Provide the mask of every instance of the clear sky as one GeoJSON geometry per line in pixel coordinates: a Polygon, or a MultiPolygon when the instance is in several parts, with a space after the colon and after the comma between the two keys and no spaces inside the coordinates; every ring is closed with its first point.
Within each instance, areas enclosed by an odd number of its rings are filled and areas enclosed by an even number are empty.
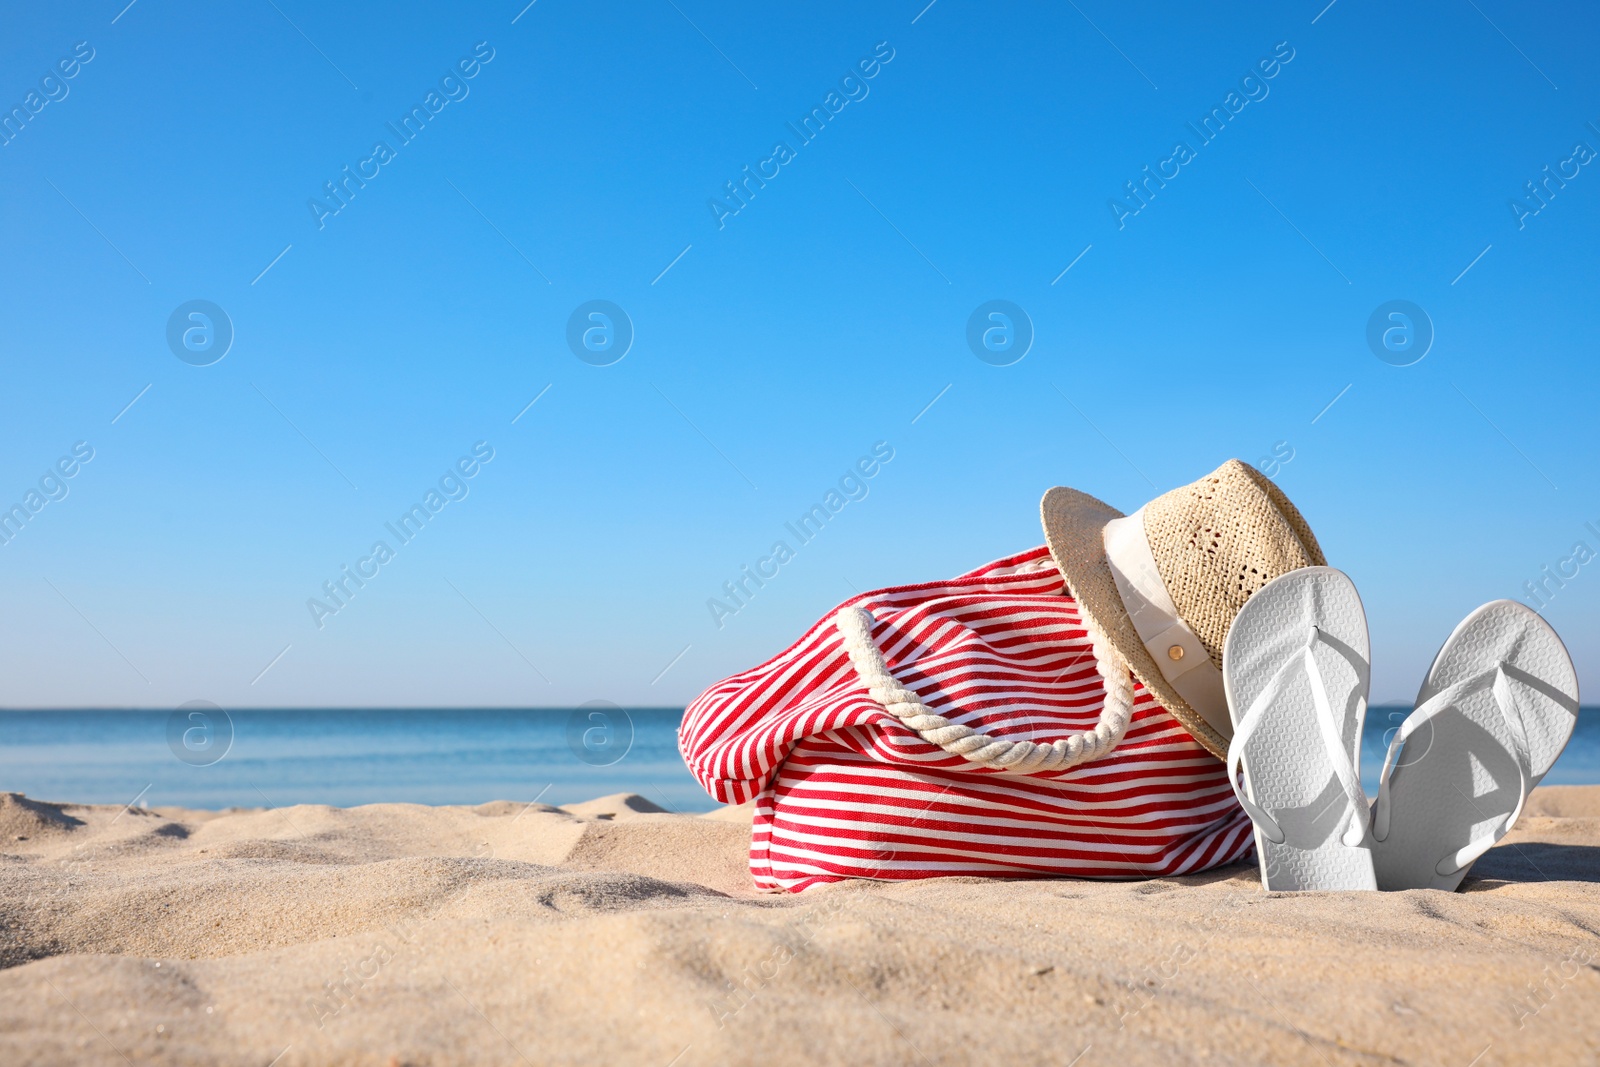
{"type": "Polygon", "coordinates": [[[714,680],[771,656],[853,590],[949,575],[1041,542],[1037,500],[1053,484],[1073,485],[1128,510],[1234,456],[1267,465],[1362,592],[1373,628],[1375,700],[1410,700],[1436,647],[1465,612],[1565,566],[1538,601],[1572,650],[1588,693],[1600,680],[1600,451],[1595,444],[1600,214],[1600,13],[1591,5],[1449,0],[1397,7],[1361,0],[1203,5],[901,3],[755,6],[696,0],[431,4],[99,0],[10,10],[0,36],[2,255],[0,259],[0,507],[23,506],[0,550],[0,705],[227,706],[682,704],[714,680]],[[806,544],[785,528],[842,483],[837,514],[806,544]],[[997,299],[1021,311],[979,320],[1000,352],[969,346],[969,318],[997,299]],[[723,590],[749,566],[772,575],[737,604],[723,590]],[[416,504],[428,518],[407,542],[390,529],[416,504]]]}

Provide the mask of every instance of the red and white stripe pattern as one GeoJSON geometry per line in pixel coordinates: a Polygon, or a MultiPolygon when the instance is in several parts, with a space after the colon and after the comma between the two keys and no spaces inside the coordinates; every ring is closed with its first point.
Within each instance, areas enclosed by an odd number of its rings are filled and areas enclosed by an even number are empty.
{"type": "MultiPolygon", "coordinates": [[[[722,681],[688,706],[679,734],[679,747],[692,773],[710,794],[726,804],[756,800],[750,867],[759,888],[793,890],[850,878],[907,879],[941,876],[1134,878],[1189,873],[1240,860],[1252,850],[1251,825],[1232,793],[1223,764],[1205,751],[1136,681],[1133,717],[1121,743],[1108,756],[1062,771],[1023,776],[981,768],[925,742],[870,698],[849,660],[830,614],[794,645],[765,664],[722,681]]],[[[876,620],[873,635],[895,677],[939,714],[999,738],[1047,741],[1096,726],[1104,697],[1087,630],[1046,547],[1041,546],[945,581],[876,590],[846,602],[866,608],[876,620]]]]}

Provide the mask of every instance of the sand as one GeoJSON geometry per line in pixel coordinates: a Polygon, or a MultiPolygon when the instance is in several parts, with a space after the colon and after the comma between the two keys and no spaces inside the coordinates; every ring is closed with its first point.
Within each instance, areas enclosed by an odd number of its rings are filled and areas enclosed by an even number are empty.
{"type": "Polygon", "coordinates": [[[939,880],[823,887],[799,896],[754,893],[744,866],[749,814],[734,808],[696,817],[666,813],[636,796],[616,796],[564,808],[501,801],[474,808],[390,804],[218,812],[56,804],[0,795],[0,1064],[639,1064],[656,1067],[708,1064],[1245,1063],[1591,1064],[1600,1048],[1600,786],[1539,789],[1516,832],[1482,859],[1459,893],[1265,895],[1253,866],[1145,882],[939,880]]]}

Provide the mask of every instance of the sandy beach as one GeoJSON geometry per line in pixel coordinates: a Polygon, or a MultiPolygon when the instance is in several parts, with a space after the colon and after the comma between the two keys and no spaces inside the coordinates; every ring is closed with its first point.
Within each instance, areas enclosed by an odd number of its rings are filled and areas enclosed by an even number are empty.
{"type": "Polygon", "coordinates": [[[59,804],[0,794],[0,1061],[9,1064],[576,1064],[1053,1063],[1066,1064],[1265,1063],[1592,1064],[1600,1047],[1600,786],[1540,788],[1515,832],[1480,861],[1460,893],[1266,896],[1253,866],[1145,882],[943,880],[831,886],[787,897],[752,892],[745,866],[749,816],[737,808],[696,816],[667,813],[637,796],[620,795],[562,808],[502,801],[471,808],[393,804],[218,812],[59,804]]]}

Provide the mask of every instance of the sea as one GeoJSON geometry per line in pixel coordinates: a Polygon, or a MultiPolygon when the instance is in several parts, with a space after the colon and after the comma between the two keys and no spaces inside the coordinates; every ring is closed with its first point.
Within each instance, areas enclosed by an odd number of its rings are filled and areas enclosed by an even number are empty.
{"type": "MultiPolygon", "coordinates": [[[[225,710],[198,702],[173,710],[0,710],[0,792],[17,792],[42,800],[152,807],[273,808],[299,804],[346,806],[384,802],[471,806],[494,800],[567,804],[619,792],[639,794],[667,811],[702,812],[717,806],[688,773],[677,750],[676,731],[683,713],[681,708],[624,708],[598,703],[570,709],[339,709],[225,710]]],[[[1600,784],[1600,707],[1583,708],[1571,742],[1545,779],[1545,784],[1600,784]]],[[[1410,708],[1373,706],[1368,713],[1362,749],[1362,785],[1374,794],[1388,738],[1410,708]]]]}

